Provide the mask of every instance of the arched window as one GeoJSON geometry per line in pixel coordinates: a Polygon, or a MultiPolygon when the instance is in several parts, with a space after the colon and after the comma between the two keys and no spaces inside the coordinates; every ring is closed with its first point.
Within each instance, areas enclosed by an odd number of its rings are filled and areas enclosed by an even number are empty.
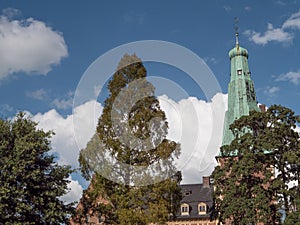
{"type": "Polygon", "coordinates": [[[204,203],[202,202],[198,204],[198,211],[199,215],[204,214],[208,213],[207,212],[207,205],[204,203]]]}
{"type": "Polygon", "coordinates": [[[189,215],[189,205],[185,203],[181,204],[181,215],[189,215]]]}

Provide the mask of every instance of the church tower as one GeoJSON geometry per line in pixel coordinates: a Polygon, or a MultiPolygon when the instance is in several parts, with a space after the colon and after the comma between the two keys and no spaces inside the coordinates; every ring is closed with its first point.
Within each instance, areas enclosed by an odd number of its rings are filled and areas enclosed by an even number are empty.
{"type": "Polygon", "coordinates": [[[249,112],[254,110],[261,111],[257,105],[257,101],[253,82],[251,79],[251,73],[249,69],[248,62],[248,51],[244,48],[239,45],[238,36],[238,32],[236,32],[236,44],[234,48],[229,51],[229,56],[231,64],[230,82],[228,86],[228,109],[225,114],[224,126],[223,131],[223,135],[222,146],[229,145],[234,138],[232,133],[228,127],[237,119],[245,115],[249,115],[249,112]]]}

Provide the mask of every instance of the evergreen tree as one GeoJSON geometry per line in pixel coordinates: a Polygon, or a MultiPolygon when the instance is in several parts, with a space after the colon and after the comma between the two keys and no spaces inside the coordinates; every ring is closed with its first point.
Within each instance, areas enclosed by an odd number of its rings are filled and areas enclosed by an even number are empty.
{"type": "Polygon", "coordinates": [[[27,225],[32,224],[51,225],[60,224],[68,221],[68,217],[73,209],[71,204],[66,205],[59,197],[66,194],[69,175],[72,171],[69,166],[61,166],[55,163],[53,155],[48,154],[50,150],[50,138],[54,132],[47,132],[37,129],[37,124],[29,119],[25,117],[24,113],[19,113],[14,120],[4,120],[0,119],[0,189],[0,224],[11,225],[27,225]]]}
{"type": "Polygon", "coordinates": [[[235,137],[230,145],[221,147],[221,156],[219,159],[222,165],[217,166],[213,172],[214,184],[216,188],[215,197],[216,216],[222,221],[231,221],[232,224],[256,224],[260,222],[267,224],[281,224],[280,212],[284,211],[286,215],[286,219],[283,224],[295,224],[299,223],[299,211],[300,207],[299,202],[300,197],[299,186],[300,150],[299,146],[300,141],[299,134],[295,129],[300,120],[300,116],[295,116],[293,111],[287,108],[281,106],[273,105],[265,112],[251,112],[249,116],[244,116],[234,122],[230,127],[235,137]]]}
{"type": "Polygon", "coordinates": [[[181,173],[177,171],[173,163],[174,158],[179,156],[180,148],[178,144],[166,139],[168,126],[165,114],[160,108],[159,102],[154,95],[154,86],[146,80],[146,70],[141,61],[136,55],[125,55],[121,60],[116,71],[108,85],[110,94],[105,102],[103,111],[98,123],[97,132],[88,144],[86,148],[81,151],[79,160],[83,174],[87,179],[94,174],[90,188],[84,194],[81,203],[81,209],[78,213],[77,218],[90,214],[96,215],[110,224],[116,224],[120,225],[135,224],[141,225],[153,222],[163,224],[175,215],[179,205],[181,196],[179,184],[181,180],[181,173]]]}

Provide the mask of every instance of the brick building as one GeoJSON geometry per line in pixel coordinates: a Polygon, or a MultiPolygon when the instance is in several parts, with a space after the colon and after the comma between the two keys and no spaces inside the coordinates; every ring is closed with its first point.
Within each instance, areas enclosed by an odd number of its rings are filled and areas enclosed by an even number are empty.
{"type": "MultiPolygon", "coordinates": [[[[228,109],[225,116],[222,145],[228,145],[234,139],[233,135],[229,129],[230,124],[235,120],[245,115],[249,115],[249,112],[253,110],[260,111],[266,110],[264,106],[258,107],[253,81],[251,79],[251,73],[248,64],[248,51],[239,45],[238,38],[238,33],[236,33],[236,44],[234,48],[229,51],[229,56],[231,64],[230,79],[228,87],[228,109]]],[[[195,184],[184,184],[180,186],[181,188],[183,198],[180,203],[180,208],[174,220],[171,220],[166,224],[171,225],[216,225],[217,221],[210,219],[211,215],[213,203],[213,198],[212,194],[214,189],[209,177],[203,177],[203,183],[195,184]]],[[[96,225],[105,224],[102,219],[104,218],[92,217],[88,215],[82,224],[91,224],[96,225]]],[[[216,156],[218,163],[220,164],[224,161],[220,156],[216,156]]],[[[77,224],[73,222],[70,224],[74,225],[77,224]]],[[[80,203],[78,207],[80,208],[80,203]]]]}
{"type": "Polygon", "coordinates": [[[211,221],[210,217],[213,204],[213,200],[212,196],[213,192],[213,186],[210,181],[210,177],[203,177],[203,183],[199,184],[187,184],[181,185],[181,189],[183,198],[180,203],[180,210],[179,210],[175,220],[168,222],[168,225],[217,225],[216,221],[211,221]]]}

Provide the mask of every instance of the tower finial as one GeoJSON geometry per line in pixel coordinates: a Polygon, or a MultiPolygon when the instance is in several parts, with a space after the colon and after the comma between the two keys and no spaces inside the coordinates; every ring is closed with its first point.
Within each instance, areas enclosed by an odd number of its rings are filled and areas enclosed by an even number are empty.
{"type": "Polygon", "coordinates": [[[238,19],[236,16],[234,19],[235,30],[236,42],[236,46],[240,45],[239,44],[238,39],[239,34],[238,31],[239,28],[238,25],[238,19]]]}

